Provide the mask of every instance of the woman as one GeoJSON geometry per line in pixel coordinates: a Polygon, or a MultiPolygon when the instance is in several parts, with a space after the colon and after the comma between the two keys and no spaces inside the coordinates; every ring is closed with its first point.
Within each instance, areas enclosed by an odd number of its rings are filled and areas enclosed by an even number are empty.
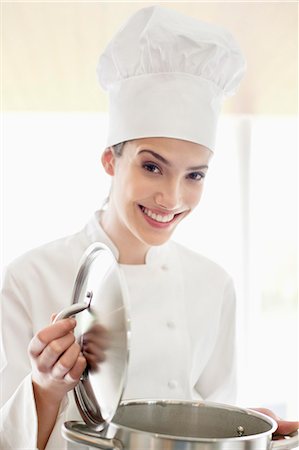
{"type": "MultiPolygon", "coordinates": [[[[181,15],[174,11],[155,6],[143,9],[134,14],[115,36],[101,57],[98,71],[101,85],[110,92],[110,121],[107,147],[102,156],[102,163],[107,174],[112,177],[112,187],[106,208],[96,214],[83,230],[76,234],[31,251],[11,264],[7,271],[3,289],[3,338],[2,381],[4,388],[2,448],[9,449],[29,448],[48,449],[65,448],[66,444],[61,437],[60,427],[65,420],[78,418],[78,412],[69,393],[77,383],[87,363],[104,360],[107,338],[105,330],[98,327],[96,336],[90,335],[87,343],[81,350],[73,335],[76,320],[68,319],[48,324],[49,317],[70,303],[70,298],[80,259],[85,249],[93,242],[101,241],[111,248],[123,270],[128,284],[132,330],[131,360],[124,398],[150,397],[155,398],[205,399],[233,403],[235,395],[234,331],[235,300],[232,281],[222,268],[203,257],[169,240],[175,228],[197,205],[201,198],[205,178],[214,151],[217,120],[222,98],[236,89],[244,71],[244,60],[233,38],[223,30],[181,15]]],[[[283,422],[286,431],[293,431],[298,425],[283,422]]]]}

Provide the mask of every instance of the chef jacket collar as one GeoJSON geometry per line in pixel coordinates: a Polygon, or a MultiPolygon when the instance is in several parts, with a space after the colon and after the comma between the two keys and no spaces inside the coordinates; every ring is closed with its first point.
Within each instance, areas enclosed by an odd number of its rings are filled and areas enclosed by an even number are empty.
{"type": "MultiPolygon", "coordinates": [[[[119,253],[118,249],[114,243],[110,238],[105,232],[102,227],[100,223],[100,218],[103,210],[97,210],[91,218],[86,227],[87,234],[90,239],[94,242],[101,242],[108,246],[111,250],[117,260],[119,259],[119,253]]],[[[146,255],[145,261],[145,265],[155,265],[158,261],[161,265],[161,258],[164,250],[167,244],[160,246],[154,246],[150,248],[146,255]]]]}

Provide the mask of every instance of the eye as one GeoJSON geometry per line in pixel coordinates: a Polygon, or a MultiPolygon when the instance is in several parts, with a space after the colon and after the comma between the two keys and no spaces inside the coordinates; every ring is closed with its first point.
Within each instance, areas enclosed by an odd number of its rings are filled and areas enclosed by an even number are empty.
{"type": "Polygon", "coordinates": [[[188,174],[187,178],[188,178],[194,181],[200,181],[205,178],[205,173],[203,172],[193,172],[189,174],[188,174]]]}
{"type": "Polygon", "coordinates": [[[154,173],[161,173],[161,171],[159,167],[156,164],[149,162],[145,163],[143,163],[142,166],[146,171],[154,173]]]}

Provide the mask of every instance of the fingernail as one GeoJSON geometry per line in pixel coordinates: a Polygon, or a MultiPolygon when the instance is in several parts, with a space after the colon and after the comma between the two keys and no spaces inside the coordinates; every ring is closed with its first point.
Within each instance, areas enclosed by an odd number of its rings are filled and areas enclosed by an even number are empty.
{"type": "Polygon", "coordinates": [[[70,318],[70,322],[72,326],[75,326],[76,324],[77,323],[75,318],[70,318]]]}

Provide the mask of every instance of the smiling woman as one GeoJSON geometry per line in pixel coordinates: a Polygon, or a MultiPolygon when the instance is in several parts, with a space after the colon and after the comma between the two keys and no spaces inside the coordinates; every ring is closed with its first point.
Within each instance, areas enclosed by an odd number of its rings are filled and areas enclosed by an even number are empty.
{"type": "Polygon", "coordinates": [[[107,174],[113,177],[112,188],[107,209],[102,216],[102,223],[109,236],[116,244],[119,251],[119,259],[121,263],[144,264],[146,254],[151,245],[161,245],[168,240],[176,227],[197,205],[202,195],[204,178],[212,152],[199,144],[186,141],[168,138],[147,138],[127,142],[122,146],[121,157],[119,147],[116,153],[113,147],[106,149],[102,157],[102,162],[107,174]],[[136,249],[136,257],[132,251],[132,248],[136,249]]]}
{"type": "MultiPolygon", "coordinates": [[[[104,368],[109,332],[101,327],[91,336],[90,342],[79,345],[74,336],[75,319],[54,320],[53,314],[69,306],[79,264],[83,254],[90,245],[99,242],[110,248],[126,283],[131,322],[130,361],[123,399],[149,398],[234,403],[236,396],[235,330],[235,292],[231,277],[224,269],[209,259],[170,239],[177,228],[201,201],[205,179],[215,147],[215,141],[218,118],[223,99],[236,91],[245,70],[245,62],[238,45],[230,33],[223,29],[181,14],[174,9],[156,5],[138,10],[119,30],[103,52],[98,65],[98,75],[101,86],[108,92],[110,105],[108,135],[102,159],[104,171],[111,179],[111,191],[106,207],[96,212],[82,231],[31,250],[8,265],[3,287],[2,311],[3,315],[2,337],[1,382],[4,396],[1,414],[1,448],[9,449],[34,448],[51,450],[67,448],[60,431],[63,421],[79,419],[78,410],[70,391],[94,370],[93,360],[102,362],[104,368]]],[[[287,424],[286,432],[292,431],[298,424],[287,424]]],[[[71,148],[71,162],[77,156],[71,148]]],[[[81,145],[86,149],[85,138],[81,145]]]]}

